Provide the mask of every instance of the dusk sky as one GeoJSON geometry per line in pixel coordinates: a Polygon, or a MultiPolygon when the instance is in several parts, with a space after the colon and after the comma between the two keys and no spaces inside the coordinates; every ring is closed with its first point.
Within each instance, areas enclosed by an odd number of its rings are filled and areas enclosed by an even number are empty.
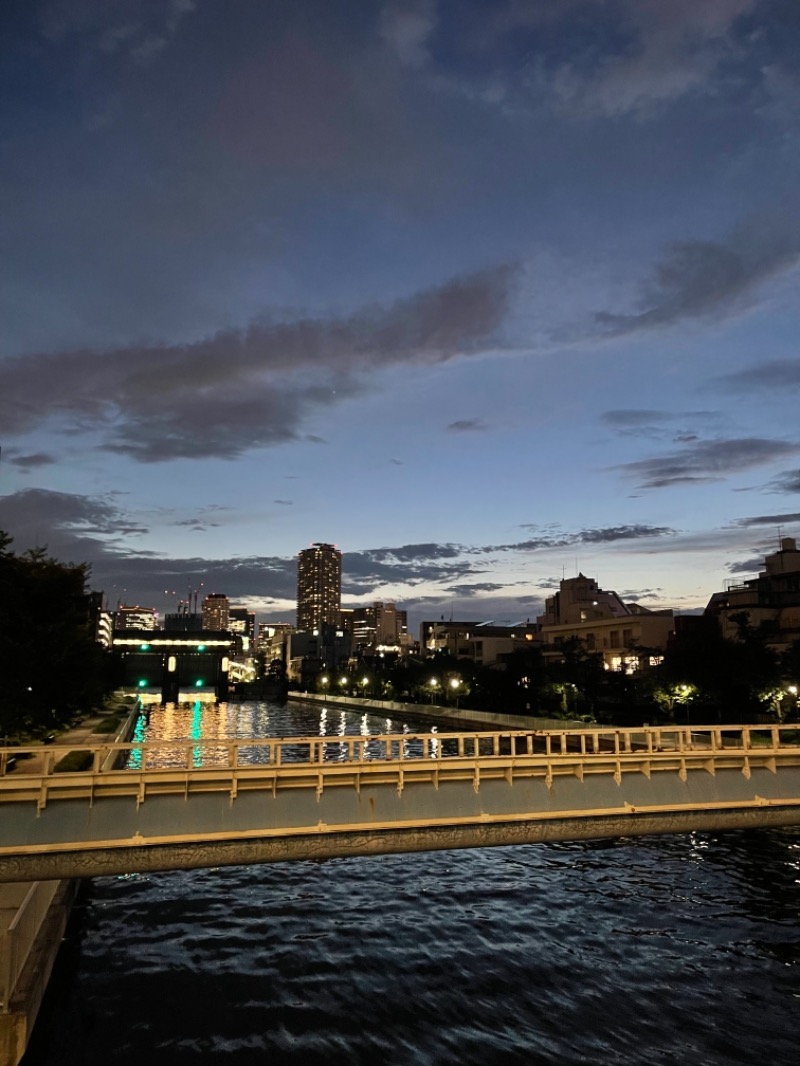
{"type": "Polygon", "coordinates": [[[0,12],[0,521],[19,551],[41,544],[59,559],[92,564],[92,586],[116,601],[171,608],[192,589],[225,593],[264,619],[294,619],[297,551],[315,541],[335,542],[343,552],[343,604],[396,600],[412,619],[449,617],[514,623],[534,618],[559,580],[580,571],[644,606],[697,610],[726,582],[754,575],[780,536],[800,536],[800,2],[794,0],[87,0],[4,0],[0,12]]]}

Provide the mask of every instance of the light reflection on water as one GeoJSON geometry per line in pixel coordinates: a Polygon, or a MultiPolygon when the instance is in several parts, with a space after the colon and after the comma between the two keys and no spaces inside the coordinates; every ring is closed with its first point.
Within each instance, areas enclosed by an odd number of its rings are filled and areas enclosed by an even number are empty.
{"type": "MultiPolygon", "coordinates": [[[[753,832],[446,852],[242,867],[97,880],[92,884],[81,927],[24,1066],[203,1063],[334,1064],[599,1063],[797,1064],[797,1003],[800,996],[800,833],[753,832]]],[[[364,739],[387,731],[386,719],[256,703],[201,708],[202,739],[226,742],[266,736],[330,737],[331,758],[347,736],[364,739]]],[[[143,736],[155,741],[195,741],[196,707],[153,711],[143,736]]],[[[419,728],[393,720],[392,731],[405,735],[419,728]]],[[[265,748],[244,744],[248,759],[262,758],[265,748]]]]}

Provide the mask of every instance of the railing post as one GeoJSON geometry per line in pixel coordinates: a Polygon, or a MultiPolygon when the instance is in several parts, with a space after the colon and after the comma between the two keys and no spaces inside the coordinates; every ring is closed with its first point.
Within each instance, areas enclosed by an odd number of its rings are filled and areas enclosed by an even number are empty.
{"type": "Polygon", "coordinates": [[[13,949],[13,939],[11,934],[7,929],[0,939],[0,988],[0,996],[2,1000],[2,1013],[9,1013],[9,1003],[12,991],[11,986],[11,980],[13,969],[12,953],[13,949]]]}

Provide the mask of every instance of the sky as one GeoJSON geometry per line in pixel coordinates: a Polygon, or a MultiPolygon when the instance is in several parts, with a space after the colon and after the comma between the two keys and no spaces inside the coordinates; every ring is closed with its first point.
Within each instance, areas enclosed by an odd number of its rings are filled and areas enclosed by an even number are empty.
{"type": "Polygon", "coordinates": [[[439,617],[514,623],[535,618],[559,581],[580,571],[642,606],[697,612],[715,591],[756,574],[781,536],[800,536],[800,299],[800,4],[793,0],[95,0],[4,0],[0,14],[0,522],[18,552],[41,546],[63,561],[91,563],[91,584],[109,600],[172,610],[189,596],[221,591],[265,620],[294,619],[297,551],[321,540],[343,551],[343,606],[394,599],[412,623],[439,617]]]}

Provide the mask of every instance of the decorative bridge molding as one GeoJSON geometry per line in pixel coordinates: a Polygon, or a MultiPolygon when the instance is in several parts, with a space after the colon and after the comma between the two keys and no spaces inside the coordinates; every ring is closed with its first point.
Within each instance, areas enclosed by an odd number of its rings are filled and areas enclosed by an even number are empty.
{"type": "Polygon", "coordinates": [[[709,727],[452,733],[158,742],[82,746],[92,764],[84,771],[60,772],[58,764],[70,748],[47,749],[40,773],[25,773],[25,756],[35,749],[13,748],[0,752],[0,881],[47,880],[177,868],[690,831],[800,824],[800,732],[795,727],[714,725],[709,727]]]}

